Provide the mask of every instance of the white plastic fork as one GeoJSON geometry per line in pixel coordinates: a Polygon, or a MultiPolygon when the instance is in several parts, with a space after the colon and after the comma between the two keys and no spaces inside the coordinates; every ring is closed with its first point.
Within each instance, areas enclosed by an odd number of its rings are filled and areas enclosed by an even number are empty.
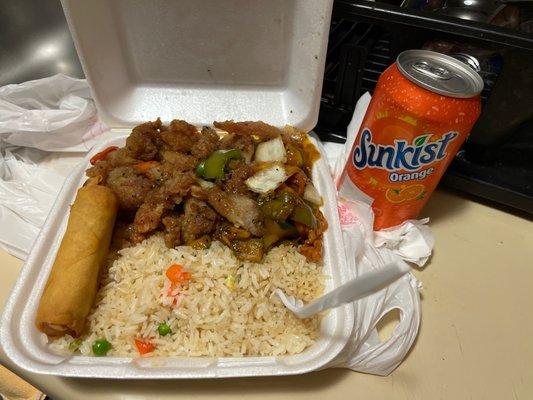
{"type": "Polygon", "coordinates": [[[329,309],[354,301],[372,294],[384,288],[398,279],[411,270],[405,262],[401,261],[388,264],[384,267],[377,270],[364,273],[360,276],[351,280],[319,298],[306,305],[300,300],[292,296],[288,296],[279,288],[274,291],[286,307],[301,319],[310,317],[323,311],[329,309]]]}

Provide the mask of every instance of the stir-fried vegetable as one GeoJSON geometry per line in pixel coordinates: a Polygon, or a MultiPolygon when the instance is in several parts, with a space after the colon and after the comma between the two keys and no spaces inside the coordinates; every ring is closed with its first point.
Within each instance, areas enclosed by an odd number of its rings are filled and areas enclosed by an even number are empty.
{"type": "Polygon", "coordinates": [[[170,333],[171,333],[171,329],[169,325],[168,324],[163,322],[159,324],[157,329],[160,336],[165,336],[170,333]]]}
{"type": "Polygon", "coordinates": [[[277,137],[271,140],[258,144],[255,152],[255,156],[254,160],[257,162],[286,162],[287,158],[287,155],[285,147],[281,137],[277,137]]]}
{"type": "Polygon", "coordinates": [[[199,164],[196,168],[196,173],[205,179],[223,179],[225,175],[225,168],[228,161],[232,159],[241,159],[242,155],[241,151],[237,149],[231,149],[229,150],[218,150],[214,152],[205,160],[199,164]]]}
{"type": "Polygon", "coordinates": [[[231,274],[227,276],[225,280],[225,284],[230,290],[234,290],[236,286],[236,279],[234,275],[232,274],[231,274]]]}
{"type": "Polygon", "coordinates": [[[276,221],[281,222],[285,221],[289,217],[293,210],[296,201],[295,199],[295,195],[288,190],[282,190],[275,198],[264,202],[261,206],[261,209],[264,215],[276,221]]]}
{"type": "Polygon", "coordinates": [[[284,146],[286,146],[287,162],[287,164],[299,167],[303,167],[304,159],[302,153],[299,149],[298,147],[291,143],[288,143],[284,146]]]}
{"type": "Polygon", "coordinates": [[[138,339],[135,339],[134,341],[137,348],[138,352],[142,355],[153,352],[156,348],[155,345],[147,341],[143,341],[138,339]]]}
{"type": "Polygon", "coordinates": [[[231,243],[231,247],[238,258],[245,261],[257,262],[261,261],[264,253],[263,242],[261,239],[248,239],[246,240],[236,240],[231,243]]]}
{"type": "Polygon", "coordinates": [[[97,161],[104,160],[107,156],[108,154],[119,149],[118,148],[117,146],[111,146],[107,148],[94,155],[90,160],[90,162],[93,166],[97,161]]]}
{"type": "Polygon", "coordinates": [[[94,342],[92,346],[92,350],[94,355],[99,356],[105,356],[111,348],[112,347],[110,342],[109,342],[105,339],[99,339],[94,342]]]}
{"type": "Polygon", "coordinates": [[[289,125],[285,125],[283,129],[284,136],[291,141],[299,144],[303,144],[307,137],[307,134],[294,127],[289,125]]]}
{"type": "Polygon", "coordinates": [[[249,189],[257,193],[264,194],[270,192],[274,190],[287,179],[289,178],[290,174],[288,174],[284,166],[280,164],[275,164],[266,168],[262,169],[254,175],[246,180],[245,182],[249,189]]]}
{"type": "Polygon", "coordinates": [[[296,203],[294,207],[293,211],[290,217],[291,220],[298,222],[305,225],[310,228],[314,228],[316,225],[316,218],[310,206],[304,202],[301,198],[297,197],[296,199],[296,203]]]}
{"type": "Polygon", "coordinates": [[[74,352],[78,350],[81,345],[83,341],[81,338],[76,338],[70,342],[68,347],[71,352],[74,352]]]}
{"type": "Polygon", "coordinates": [[[299,234],[296,228],[292,225],[286,222],[280,223],[270,219],[265,220],[265,229],[266,233],[263,239],[263,244],[265,249],[270,249],[274,244],[283,239],[296,238],[299,234]]]}
{"type": "Polygon", "coordinates": [[[195,249],[199,250],[204,249],[208,249],[210,246],[212,241],[210,236],[208,235],[204,235],[192,241],[187,243],[190,246],[195,249]]]}
{"type": "Polygon", "coordinates": [[[322,204],[322,198],[312,183],[309,181],[306,186],[304,191],[303,198],[305,200],[317,206],[321,206],[322,204]]]}
{"type": "Polygon", "coordinates": [[[177,285],[186,282],[190,280],[191,276],[190,272],[184,270],[183,268],[184,267],[179,264],[173,264],[167,269],[166,274],[167,278],[171,281],[172,284],[177,285]]]}
{"type": "Polygon", "coordinates": [[[229,223],[224,223],[219,225],[214,235],[214,238],[220,241],[225,244],[229,247],[231,247],[231,243],[235,240],[240,240],[247,239],[251,237],[251,233],[245,229],[239,228],[229,223]]]}

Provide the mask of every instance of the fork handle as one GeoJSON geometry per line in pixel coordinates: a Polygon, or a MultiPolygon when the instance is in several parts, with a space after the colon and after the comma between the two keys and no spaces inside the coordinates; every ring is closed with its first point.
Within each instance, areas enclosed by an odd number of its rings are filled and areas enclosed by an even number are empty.
{"type": "Polygon", "coordinates": [[[304,306],[298,313],[300,318],[306,318],[327,309],[334,308],[346,303],[349,303],[372,294],[382,289],[395,281],[411,270],[405,262],[401,261],[391,263],[382,268],[365,273],[336,288],[332,291],[304,306]]]}

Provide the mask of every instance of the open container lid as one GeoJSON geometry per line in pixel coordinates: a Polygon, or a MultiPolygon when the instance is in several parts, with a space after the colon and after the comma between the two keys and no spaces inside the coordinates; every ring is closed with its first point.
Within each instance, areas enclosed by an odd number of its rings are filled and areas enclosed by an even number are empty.
{"type": "Polygon", "coordinates": [[[332,0],[309,1],[303,0],[259,0],[255,1],[235,0],[157,0],[153,1],[103,0],[82,1],[61,0],[74,41],[101,118],[110,128],[126,128],[160,117],[166,122],[178,117],[196,125],[209,124],[216,120],[260,120],[279,126],[289,124],[310,131],[317,122],[332,5],[332,0]]]}

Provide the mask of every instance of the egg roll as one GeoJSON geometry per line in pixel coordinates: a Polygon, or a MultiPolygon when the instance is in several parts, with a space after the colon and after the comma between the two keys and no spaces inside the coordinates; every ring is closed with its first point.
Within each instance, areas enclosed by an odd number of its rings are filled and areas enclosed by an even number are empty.
{"type": "Polygon", "coordinates": [[[118,202],[113,190],[90,181],[79,189],[74,202],[71,207],[66,230],[64,235],[37,310],[36,321],[37,328],[51,337],[57,337],[68,334],[74,337],[80,336],[85,326],[86,319],[93,305],[97,293],[100,268],[106,261],[118,208],[118,202]]]}

